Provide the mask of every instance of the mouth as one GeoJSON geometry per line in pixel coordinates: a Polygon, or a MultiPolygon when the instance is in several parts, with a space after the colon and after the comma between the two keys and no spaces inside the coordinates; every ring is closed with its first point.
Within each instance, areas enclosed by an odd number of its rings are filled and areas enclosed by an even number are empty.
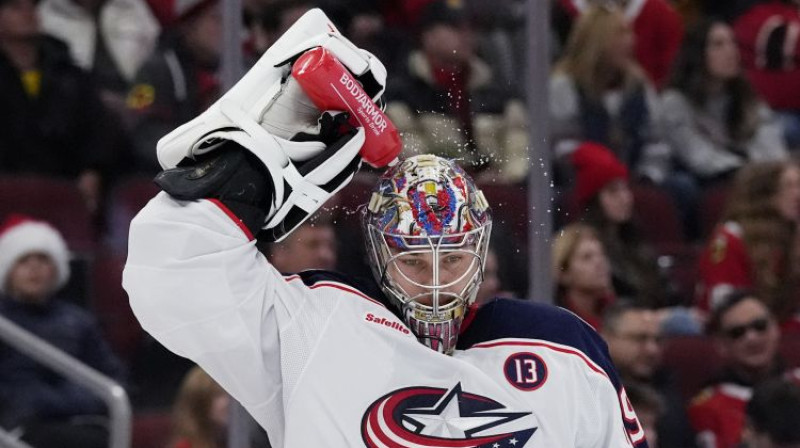
{"type": "Polygon", "coordinates": [[[747,356],[752,357],[763,356],[767,352],[765,343],[758,342],[760,343],[753,344],[746,346],[744,351],[747,356]]]}
{"type": "MultiPolygon", "coordinates": [[[[414,296],[411,300],[424,307],[433,308],[434,300],[433,294],[429,293],[425,293],[421,295],[414,296]]],[[[442,291],[439,295],[438,300],[438,307],[442,308],[446,307],[458,298],[453,294],[442,291]]]]}

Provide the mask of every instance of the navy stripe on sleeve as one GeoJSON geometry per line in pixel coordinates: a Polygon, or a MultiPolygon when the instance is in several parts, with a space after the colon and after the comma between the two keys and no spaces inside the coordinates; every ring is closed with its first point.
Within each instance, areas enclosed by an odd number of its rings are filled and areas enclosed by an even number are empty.
{"type": "MultiPolygon", "coordinates": [[[[619,395],[622,390],[622,384],[610,357],[606,343],[592,327],[574,314],[562,308],[551,305],[514,299],[495,299],[479,308],[469,326],[461,335],[458,342],[458,349],[465,350],[474,345],[489,341],[506,338],[537,339],[572,347],[583,353],[604,370],[619,395]]],[[[635,447],[646,448],[648,444],[644,440],[635,447]]],[[[634,420],[630,425],[639,425],[634,420]]],[[[635,426],[628,430],[635,431],[635,426]]]]}

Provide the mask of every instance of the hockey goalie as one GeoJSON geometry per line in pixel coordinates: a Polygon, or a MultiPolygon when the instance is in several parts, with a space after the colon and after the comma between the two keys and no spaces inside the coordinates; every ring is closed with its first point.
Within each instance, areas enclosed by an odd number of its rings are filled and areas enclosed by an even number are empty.
{"type": "Polygon", "coordinates": [[[161,139],[157,151],[163,169],[155,180],[162,190],[133,220],[123,283],[134,311],[146,331],[172,351],[196,362],[229,392],[265,428],[274,447],[518,447],[647,447],[643,432],[600,338],[586,323],[563,309],[526,301],[497,298],[479,308],[473,305],[482,277],[492,225],[489,203],[470,177],[455,162],[429,154],[397,160],[400,146],[379,111],[387,75],[380,61],[342,36],[321,10],[312,10],[302,17],[231,90],[205,112],[161,139]],[[312,270],[283,276],[256,249],[255,239],[281,240],[349,182],[364,160],[376,167],[390,165],[364,203],[363,230],[374,281],[367,283],[333,272],[312,270]],[[321,58],[332,58],[330,70],[344,70],[345,90],[334,88],[344,76],[304,76],[321,58]]]}

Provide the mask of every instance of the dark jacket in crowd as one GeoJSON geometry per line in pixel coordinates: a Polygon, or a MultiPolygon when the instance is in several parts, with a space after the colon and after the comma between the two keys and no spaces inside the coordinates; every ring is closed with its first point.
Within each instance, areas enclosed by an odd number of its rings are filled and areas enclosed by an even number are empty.
{"type": "MultiPolygon", "coordinates": [[[[0,425],[7,428],[36,421],[59,420],[79,415],[106,415],[105,405],[97,395],[19,352],[14,348],[0,342],[0,425]]],[[[77,305],[56,298],[43,305],[27,304],[0,295],[0,314],[27,330],[100,372],[119,381],[124,380],[123,367],[102,336],[93,317],[77,305]]]]}
{"type": "Polygon", "coordinates": [[[488,157],[507,181],[519,181],[524,179],[529,164],[518,162],[527,156],[527,116],[523,105],[511,87],[497,81],[490,67],[479,58],[473,57],[461,72],[446,72],[438,70],[421,51],[413,51],[408,57],[403,73],[393,78],[387,87],[387,113],[403,135],[404,149],[407,155],[418,153],[434,153],[444,156],[461,158],[467,166],[488,157]]]}
{"type": "Polygon", "coordinates": [[[658,445],[663,448],[690,448],[695,446],[695,435],[690,424],[684,401],[671,371],[667,369],[661,369],[653,375],[648,384],[654,388],[662,397],[664,404],[663,412],[656,424],[658,433],[658,445]]]}
{"type": "Polygon", "coordinates": [[[220,93],[219,81],[216,77],[214,67],[204,67],[197,63],[178,38],[168,32],[162,38],[157,49],[145,63],[136,76],[131,90],[128,95],[127,104],[133,116],[134,151],[137,162],[137,168],[141,171],[154,174],[160,170],[156,155],[156,145],[159,139],[180,125],[194,118],[211,105],[218,97],[220,93]]]}
{"type": "Polygon", "coordinates": [[[54,38],[42,37],[39,42],[39,68],[41,79],[39,94],[34,97],[27,95],[20,73],[11,63],[4,54],[0,52],[0,133],[0,172],[50,175],[62,177],[73,177],[90,168],[104,173],[119,167],[119,161],[124,155],[124,134],[118,120],[108,113],[96,93],[90,76],[72,63],[66,45],[54,38]]]}

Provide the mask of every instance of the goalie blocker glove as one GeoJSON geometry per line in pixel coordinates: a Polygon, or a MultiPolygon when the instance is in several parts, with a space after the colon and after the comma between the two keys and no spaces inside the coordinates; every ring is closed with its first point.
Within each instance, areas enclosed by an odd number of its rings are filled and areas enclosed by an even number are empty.
{"type": "Polygon", "coordinates": [[[262,57],[249,72],[205,112],[166,135],[157,144],[158,159],[165,171],[158,179],[159,186],[179,198],[202,198],[193,189],[225,196],[224,200],[236,204],[249,203],[250,207],[263,206],[262,212],[241,216],[251,230],[257,230],[252,215],[264,216],[261,225],[270,240],[278,241],[314,212],[333,194],[346,185],[357,167],[358,150],[364,145],[365,134],[363,129],[337,134],[335,141],[320,135],[327,132],[319,111],[303,93],[290,73],[292,62],[309,49],[319,47],[327,49],[356,77],[373,100],[379,100],[384,90],[386,71],[381,62],[369,53],[356,47],[339,33],[321,10],[313,9],[300,18],[262,57]],[[244,163],[253,164],[256,159],[262,164],[256,169],[270,185],[258,187],[269,189],[269,194],[234,200],[229,195],[231,190],[219,190],[223,181],[236,182],[227,171],[244,163]],[[251,153],[255,158],[227,159],[227,154],[217,161],[212,154],[231,147],[251,153]],[[267,204],[256,203],[267,199],[267,204]]]}
{"type": "Polygon", "coordinates": [[[202,154],[193,159],[185,159],[176,167],[163,171],[156,176],[155,182],[161,189],[179,200],[218,199],[238,217],[253,235],[257,235],[260,240],[279,241],[305,220],[328,198],[348,183],[361,166],[361,158],[358,153],[364,141],[364,129],[350,126],[343,133],[342,129],[348,126],[346,114],[333,115],[325,114],[321,120],[322,133],[318,135],[299,134],[295,139],[322,138],[327,145],[323,151],[306,161],[290,165],[283,172],[283,203],[294,205],[271,219],[275,225],[262,228],[271,204],[276,202],[274,180],[260,158],[234,140],[225,140],[212,152],[202,154]]]}

